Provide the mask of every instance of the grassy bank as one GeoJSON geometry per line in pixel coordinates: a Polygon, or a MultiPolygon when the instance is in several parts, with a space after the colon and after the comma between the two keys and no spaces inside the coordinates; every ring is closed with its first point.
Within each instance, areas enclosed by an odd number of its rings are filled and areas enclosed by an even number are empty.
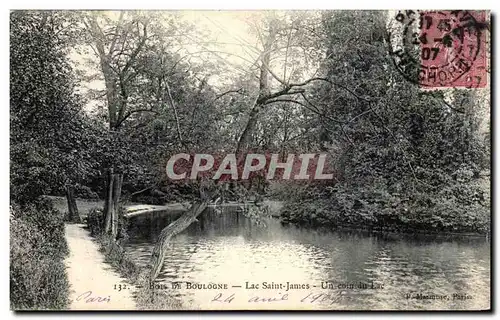
{"type": "Polygon", "coordinates": [[[50,200],[41,199],[33,203],[22,207],[13,202],[10,208],[10,305],[12,310],[53,310],[66,309],[68,305],[68,298],[69,286],[65,270],[64,259],[68,253],[67,244],[64,235],[64,227],[63,214],[53,208],[50,200]]]}
{"type": "Polygon", "coordinates": [[[101,209],[94,208],[90,211],[86,221],[87,226],[99,245],[101,251],[105,258],[105,262],[113,266],[118,273],[123,277],[129,280],[137,289],[134,296],[138,309],[143,310],[178,310],[182,308],[178,301],[174,300],[164,290],[150,290],[150,286],[147,277],[149,273],[149,269],[138,265],[129,257],[126,254],[123,246],[126,242],[128,238],[127,231],[127,220],[122,218],[122,214],[120,214],[118,240],[114,241],[107,235],[103,233],[104,219],[101,209]]]}

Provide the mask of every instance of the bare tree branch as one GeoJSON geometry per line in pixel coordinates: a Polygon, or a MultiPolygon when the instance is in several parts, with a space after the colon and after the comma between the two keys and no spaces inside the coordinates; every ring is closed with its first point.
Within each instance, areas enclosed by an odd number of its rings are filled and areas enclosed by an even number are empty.
{"type": "Polygon", "coordinates": [[[299,86],[304,86],[314,81],[323,81],[328,83],[334,86],[336,86],[343,89],[348,92],[355,97],[360,100],[366,101],[367,102],[371,102],[372,100],[365,97],[362,97],[358,94],[344,85],[332,81],[326,78],[319,77],[315,77],[307,80],[301,83],[295,83],[289,84],[290,87],[299,86]]]}
{"type": "MultiPolygon", "coordinates": [[[[112,54],[113,51],[119,36],[119,32],[116,32],[114,35],[114,36],[109,49],[109,53],[107,54],[112,54]]],[[[121,11],[120,14],[118,22],[116,28],[117,31],[121,28],[121,26],[125,12],[126,11],[121,11]]]]}
{"type": "Polygon", "coordinates": [[[447,102],[443,99],[440,101],[443,102],[446,106],[452,110],[462,114],[465,114],[465,111],[463,110],[457,109],[459,108],[454,107],[447,102]]]}
{"type": "Polygon", "coordinates": [[[144,112],[150,112],[156,114],[158,114],[158,112],[154,110],[150,109],[135,109],[130,111],[118,122],[116,126],[118,127],[119,126],[128,118],[133,114],[135,113],[144,112]]]}
{"type": "Polygon", "coordinates": [[[306,109],[314,113],[330,120],[334,122],[342,124],[343,122],[322,113],[318,111],[299,101],[291,99],[274,99],[266,102],[265,105],[280,102],[287,102],[294,103],[300,105],[306,109]]]}
{"type": "Polygon", "coordinates": [[[170,87],[167,81],[165,81],[165,86],[168,98],[171,106],[174,112],[174,118],[175,116],[177,134],[180,144],[187,149],[189,149],[188,148],[183,139],[180,127],[179,119],[176,107],[172,96],[171,93],[170,87]]]}
{"type": "Polygon", "coordinates": [[[132,53],[129,60],[128,60],[126,64],[122,70],[123,74],[124,72],[125,74],[135,61],[137,56],[142,49],[147,39],[147,24],[143,24],[143,35],[141,40],[136,48],[132,53]]]}
{"type": "Polygon", "coordinates": [[[217,100],[228,94],[233,93],[235,93],[242,94],[243,88],[238,88],[240,89],[235,89],[229,90],[218,95],[213,99],[211,103],[213,103],[217,100]]]}

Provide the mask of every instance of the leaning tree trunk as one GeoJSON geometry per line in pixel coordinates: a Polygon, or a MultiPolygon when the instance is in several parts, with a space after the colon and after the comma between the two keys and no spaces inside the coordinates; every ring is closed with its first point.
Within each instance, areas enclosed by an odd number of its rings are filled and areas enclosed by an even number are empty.
{"type": "Polygon", "coordinates": [[[270,68],[271,55],[272,47],[275,41],[277,33],[276,26],[272,25],[269,35],[265,43],[263,43],[264,49],[260,59],[261,59],[259,82],[259,94],[252,107],[248,121],[237,143],[236,152],[237,156],[241,152],[247,151],[247,150],[251,143],[252,137],[257,125],[259,116],[265,105],[265,103],[269,98],[270,88],[269,84],[270,68]]]}
{"type": "Polygon", "coordinates": [[[255,130],[258,121],[258,117],[263,106],[256,101],[250,113],[248,121],[238,141],[236,149],[236,154],[239,155],[243,151],[247,151],[252,139],[252,134],[255,130]]]}
{"type": "Polygon", "coordinates": [[[70,222],[78,223],[82,223],[79,215],[77,206],[76,201],[74,195],[74,190],[72,186],[68,184],[66,187],[66,195],[68,207],[68,218],[70,222]]]}
{"type": "Polygon", "coordinates": [[[156,278],[161,270],[167,249],[170,243],[170,239],[184,230],[194,221],[196,220],[197,216],[203,212],[207,208],[209,201],[208,199],[195,202],[188,211],[185,212],[181,217],[170,224],[161,231],[159,238],[153,250],[150,264],[152,267],[149,280],[153,282],[156,278]]]}

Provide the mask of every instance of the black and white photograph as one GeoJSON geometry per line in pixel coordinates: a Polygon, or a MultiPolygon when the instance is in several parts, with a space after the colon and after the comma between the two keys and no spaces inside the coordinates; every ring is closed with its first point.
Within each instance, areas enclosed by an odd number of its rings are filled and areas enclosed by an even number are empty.
{"type": "Polygon", "coordinates": [[[11,10],[9,14],[9,252],[10,309],[14,311],[121,311],[125,310],[186,311],[197,310],[316,311],[492,311],[491,112],[492,96],[491,11],[485,10],[191,10],[11,10]]]}

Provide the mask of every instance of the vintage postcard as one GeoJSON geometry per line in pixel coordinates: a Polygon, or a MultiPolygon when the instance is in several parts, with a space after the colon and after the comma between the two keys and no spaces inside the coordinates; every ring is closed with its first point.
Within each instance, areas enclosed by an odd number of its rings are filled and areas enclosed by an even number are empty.
{"type": "Polygon", "coordinates": [[[345,310],[372,311],[491,310],[491,260],[490,11],[475,10],[412,10],[190,11],[68,11],[15,10],[10,13],[10,301],[11,310],[345,310]]]}

